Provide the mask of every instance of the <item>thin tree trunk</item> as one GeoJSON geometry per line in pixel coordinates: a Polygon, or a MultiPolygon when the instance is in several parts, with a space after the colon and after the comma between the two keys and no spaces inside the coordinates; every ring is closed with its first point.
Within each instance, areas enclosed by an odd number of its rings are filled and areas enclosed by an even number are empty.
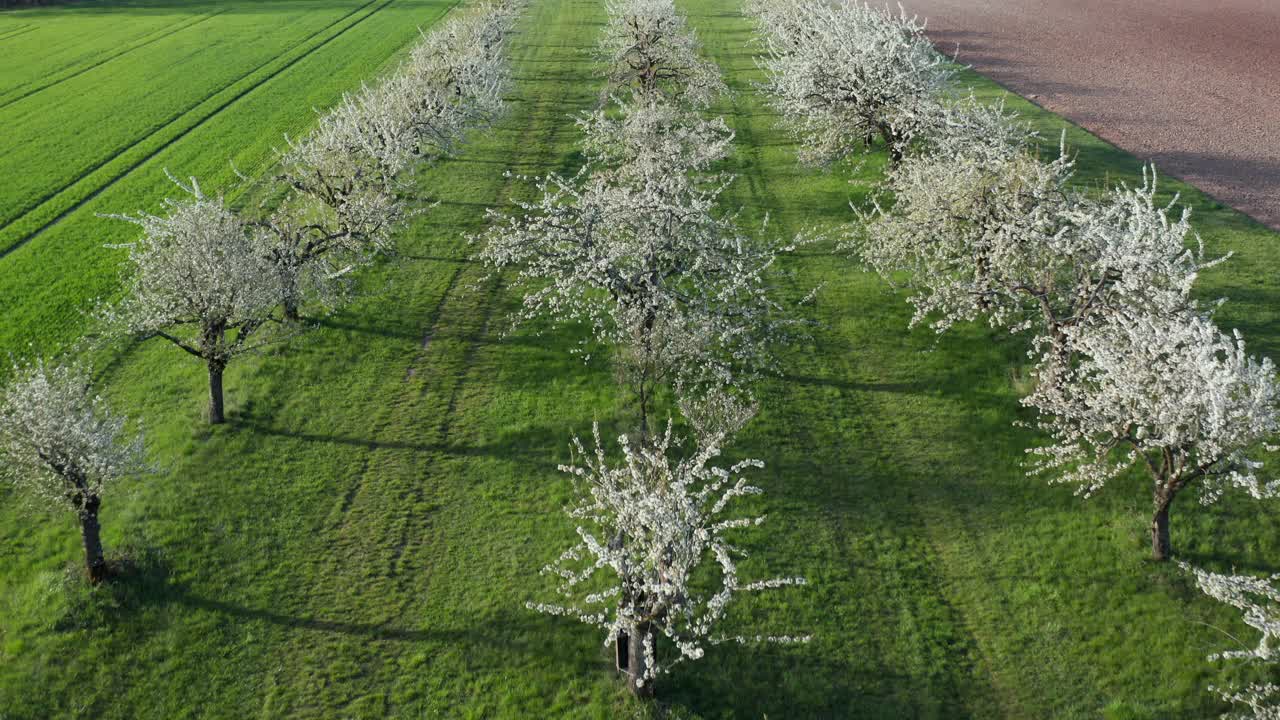
{"type": "Polygon", "coordinates": [[[646,443],[649,438],[650,425],[649,420],[652,395],[656,391],[656,387],[651,387],[649,383],[651,371],[654,365],[653,360],[652,333],[656,324],[656,314],[650,309],[646,315],[642,328],[642,341],[641,374],[639,380],[640,425],[642,437],[646,443]]]}
{"type": "Polygon", "coordinates": [[[225,422],[224,409],[223,375],[224,369],[223,363],[216,361],[209,361],[208,365],[209,385],[209,424],[221,424],[225,422]]]}
{"type": "Polygon", "coordinates": [[[896,166],[903,160],[904,156],[903,150],[900,145],[898,136],[887,126],[882,125],[879,129],[889,151],[892,166],[896,166]]]}
{"type": "Polygon", "coordinates": [[[1171,555],[1171,544],[1169,520],[1169,507],[1172,501],[1172,497],[1165,498],[1157,491],[1155,499],[1155,510],[1151,525],[1151,535],[1153,559],[1157,561],[1167,561],[1171,555]]]}
{"type": "Polygon", "coordinates": [[[107,568],[100,536],[100,526],[98,516],[100,505],[100,499],[95,496],[87,499],[79,512],[87,572],[91,583],[98,584],[106,579],[107,568]]]}

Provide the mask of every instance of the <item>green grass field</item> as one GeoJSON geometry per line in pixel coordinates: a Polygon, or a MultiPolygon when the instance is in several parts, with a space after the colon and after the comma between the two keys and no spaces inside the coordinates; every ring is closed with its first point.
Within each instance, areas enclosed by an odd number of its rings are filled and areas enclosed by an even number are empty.
{"type": "MultiPolygon", "coordinates": [[[[532,0],[512,46],[518,81],[508,117],[460,156],[420,175],[421,187],[442,203],[402,235],[403,258],[365,275],[362,297],[299,342],[232,367],[228,377],[230,424],[211,430],[202,424],[203,368],[168,346],[119,344],[95,357],[103,387],[120,408],[143,420],[160,473],[106,500],[103,519],[109,551],[128,552],[135,568],[110,591],[93,597],[65,579],[79,542],[71,518],[50,515],[33,527],[13,496],[0,493],[0,718],[367,717],[618,717],[643,712],[624,692],[594,629],[526,611],[524,600],[547,597],[551,585],[536,572],[571,542],[572,527],[560,512],[571,486],[554,466],[568,459],[568,439],[598,421],[611,430],[628,415],[606,362],[569,356],[578,334],[546,325],[504,335],[517,296],[470,261],[465,235],[483,228],[485,210],[531,189],[503,174],[572,170],[580,160],[571,116],[596,102],[600,88],[588,54],[604,16],[597,0],[532,0]]],[[[907,332],[908,305],[828,243],[789,259],[793,299],[822,282],[812,342],[782,351],[784,374],[760,387],[763,410],[729,454],[763,459],[768,524],[747,538],[743,574],[802,573],[811,583],[739,606],[734,621],[814,635],[809,646],[716,649],[660,685],[661,707],[674,717],[1039,718],[1204,718],[1223,710],[1205,686],[1234,676],[1204,659],[1244,630],[1230,611],[1204,597],[1173,567],[1147,561],[1147,485],[1136,475],[1089,502],[1025,476],[1020,461],[1035,436],[1015,426],[1025,341],[979,327],[907,332]]],[[[91,327],[80,311],[117,288],[116,255],[100,246],[129,234],[93,214],[152,208],[165,193],[162,168],[226,182],[228,159],[261,173],[278,133],[305,128],[312,105],[324,105],[377,70],[449,5],[443,2],[297,3],[90,5],[0,14],[0,51],[47,29],[67,42],[41,44],[46,70],[4,61],[0,101],[168,32],[209,34],[183,51],[231,59],[189,88],[156,90],[155,103],[124,103],[135,123],[86,116],[127,147],[130,131],[211,93],[231,92],[254,60],[229,48],[243,39],[260,63],[305,54],[227,105],[134,168],[100,183],[101,193],[0,259],[0,352],[58,351],[91,327]],[[375,13],[308,55],[305,48],[374,9],[375,13]]],[[[793,146],[753,89],[752,28],[735,0],[680,1],[737,94],[717,109],[737,132],[732,199],[755,227],[768,212],[775,233],[843,223],[876,183],[883,159],[875,156],[857,177],[799,168],[793,146]]],[[[1230,296],[1218,319],[1245,332],[1256,352],[1280,357],[1280,236],[1169,179],[1190,205],[1210,251],[1237,255],[1202,281],[1206,296],[1230,296]]],[[[1231,498],[1205,510],[1188,497],[1173,509],[1175,553],[1202,566],[1278,572],[1280,507],[1231,498]]],[[[1055,143],[1064,126],[1088,186],[1141,177],[1135,159],[1021,100],[1011,99],[1055,143]]],[[[5,197],[37,197],[73,177],[71,161],[29,176],[45,189],[4,185],[5,197]]],[[[103,68],[165,47],[163,37],[105,62],[103,68]]],[[[1002,92],[979,76],[965,76],[986,97],[1002,92]]],[[[102,169],[119,167],[100,141],[102,169]]],[[[57,84],[5,107],[37,101],[57,84]]],[[[87,87],[112,99],[102,80],[87,87]]]]}

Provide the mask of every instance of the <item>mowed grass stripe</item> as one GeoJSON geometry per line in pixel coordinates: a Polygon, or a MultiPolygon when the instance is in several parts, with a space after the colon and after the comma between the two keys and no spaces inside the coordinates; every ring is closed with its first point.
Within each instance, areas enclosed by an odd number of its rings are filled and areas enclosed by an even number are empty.
{"type": "Polygon", "coordinates": [[[91,166],[86,173],[41,199],[27,212],[0,226],[0,259],[15,249],[32,240],[114,184],[153,158],[162,151],[246,96],[388,6],[396,0],[370,0],[338,20],[301,40],[278,55],[252,69],[226,86],[214,90],[194,106],[174,117],[154,132],[140,138],[113,156],[91,166]]]}
{"type": "MultiPolygon", "coordinates": [[[[302,662],[283,664],[290,678],[280,680],[273,711],[322,717],[336,708],[349,713],[354,708],[337,700],[346,690],[311,692],[325,657],[354,658],[372,687],[387,687],[385,696],[365,698],[358,706],[361,714],[406,712],[393,688],[398,682],[393,662],[405,656],[415,641],[471,643],[465,630],[440,628],[429,614],[413,611],[434,586],[449,581],[431,574],[446,549],[432,539],[439,515],[452,513],[442,497],[448,486],[467,477],[450,473],[452,460],[475,452],[454,430],[468,391],[486,389],[489,364],[477,361],[482,348],[501,344],[494,326],[505,326],[505,317],[495,317],[501,283],[484,279],[484,271],[470,263],[463,234],[483,227],[485,208],[503,203],[513,190],[513,179],[503,179],[503,170],[543,171],[556,169],[566,143],[556,137],[576,133],[562,100],[570,94],[585,108],[594,95],[575,86],[576,80],[543,75],[522,80],[512,115],[503,125],[501,145],[491,140],[431,173],[424,186],[438,181],[446,197],[466,200],[441,206],[431,219],[429,233],[405,242],[445,258],[429,261],[422,271],[449,275],[448,283],[423,326],[421,350],[405,372],[389,372],[405,380],[389,384],[397,393],[379,404],[382,411],[368,429],[370,454],[340,507],[326,569],[316,575],[327,580],[301,597],[311,617],[324,618],[319,627],[339,624],[350,632],[311,634],[282,649],[281,657],[305,658],[302,662]],[[284,688],[293,688],[298,705],[284,704],[284,688]],[[362,589],[358,595],[347,591],[355,583],[362,589]]],[[[553,34],[538,32],[534,44],[521,43],[514,51],[517,69],[559,47],[553,34]]],[[[521,27],[556,27],[560,36],[576,27],[562,3],[552,15],[545,6],[521,27]]]]}
{"type": "Polygon", "coordinates": [[[223,10],[181,19],[157,32],[146,35],[141,41],[128,44],[121,50],[104,58],[95,60],[85,65],[71,67],[67,69],[49,74],[39,80],[34,87],[26,87],[32,83],[20,85],[4,93],[0,93],[0,109],[67,81],[153,43],[200,24],[220,14],[223,10]]]}
{"type": "MultiPolygon", "coordinates": [[[[886,456],[884,441],[867,431],[873,408],[874,384],[859,382],[866,374],[838,321],[851,311],[850,265],[828,240],[784,260],[783,268],[793,274],[779,291],[790,302],[796,302],[815,287],[824,286],[814,306],[796,309],[813,324],[811,340],[782,349],[783,376],[766,384],[761,416],[751,428],[740,452],[767,460],[766,502],[774,528],[752,548],[752,555],[768,558],[766,567],[799,568],[822,579],[778,606],[772,623],[823,628],[782,683],[765,671],[754,681],[773,686],[778,695],[762,712],[812,717],[839,716],[854,707],[860,717],[997,717],[992,679],[975,660],[978,646],[941,583],[940,562],[899,487],[884,487],[867,460],[886,456]],[[824,621],[821,608],[837,609],[843,623],[824,621]]],[[[755,28],[733,2],[682,2],[710,55],[723,68],[734,96],[723,109],[739,149],[729,168],[740,174],[727,201],[743,206],[746,223],[758,233],[768,215],[767,233],[780,241],[815,225],[832,225],[846,218],[849,201],[864,201],[867,186],[851,187],[834,177],[804,171],[796,165],[793,146],[775,114],[755,91],[754,83],[762,79],[751,51],[755,28]]],[[[715,668],[715,674],[739,683],[752,668],[715,668]]],[[[749,696],[731,706],[738,714],[751,714],[760,698],[749,696]]],[[[691,678],[685,691],[695,698],[699,683],[718,682],[708,676],[691,678]]],[[[874,178],[883,161],[873,157],[863,177],[874,178]]]]}

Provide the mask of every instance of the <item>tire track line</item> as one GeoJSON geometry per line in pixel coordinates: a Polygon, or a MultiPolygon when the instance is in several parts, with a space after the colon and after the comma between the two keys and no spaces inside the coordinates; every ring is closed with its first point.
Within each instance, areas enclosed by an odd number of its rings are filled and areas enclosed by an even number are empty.
{"type": "MultiPolygon", "coordinates": [[[[15,240],[0,250],[0,260],[29,243],[113,186],[165,150],[202,126],[238,101],[277,77],[398,0],[372,0],[343,18],[347,18],[372,4],[382,2],[379,6],[273,71],[260,80],[223,101],[194,123],[126,167],[118,173],[25,236],[15,240]]],[[[95,165],[74,181],[48,196],[30,210],[0,227],[0,236],[9,228],[36,212],[63,193],[72,190],[89,176],[187,117],[198,107],[297,49],[340,22],[341,19],[319,31],[208,96],[194,107],[117,154],[95,165]]]]}
{"type": "MultiPolygon", "coordinates": [[[[423,505],[428,489],[422,479],[434,475],[442,461],[452,456],[448,450],[456,421],[460,402],[477,378],[476,360],[484,340],[489,337],[505,285],[503,277],[497,276],[487,282],[481,305],[484,312],[469,338],[460,366],[455,371],[447,405],[434,434],[441,449],[413,466],[419,479],[407,484],[398,497],[398,507],[413,508],[423,505]]],[[[546,123],[554,116],[562,115],[562,105],[567,99],[582,110],[591,103],[574,99],[572,89],[582,84],[567,77],[537,77],[540,82],[554,82],[569,89],[558,92],[540,92],[523,123],[524,131],[517,141],[517,147],[537,149],[533,152],[513,155],[508,162],[511,170],[525,163],[533,163],[545,169],[562,153],[556,143],[562,130],[575,130],[575,124],[562,122],[546,123]]],[[[398,598],[395,620],[401,620],[417,596],[410,585],[416,576],[400,564],[407,549],[425,541],[424,533],[414,531],[409,514],[399,523],[400,531],[392,547],[387,566],[389,577],[394,581],[398,598]]],[[[495,198],[498,204],[509,198],[517,181],[513,174],[505,178],[495,198]]]]}
{"type": "MultiPolygon", "coordinates": [[[[339,539],[349,536],[352,525],[355,521],[352,511],[357,499],[365,490],[374,454],[384,449],[385,442],[375,440],[370,443],[353,483],[345,492],[336,517],[328,526],[328,534],[339,539]]],[[[420,348],[406,369],[402,382],[407,383],[416,377],[416,367],[428,357],[432,339],[437,335],[437,325],[465,270],[465,265],[459,265],[452,273],[440,297],[429,314],[428,327],[420,348]]],[[[382,438],[397,416],[397,409],[403,399],[398,390],[383,406],[389,410],[388,414],[378,418],[372,426],[372,438],[382,438]]],[[[435,27],[444,22],[461,5],[462,0],[455,0],[427,27],[435,27]]],[[[416,42],[417,36],[413,36],[407,42],[416,42]]],[[[337,553],[331,553],[335,558],[337,553]]]]}
{"type": "MultiPolygon", "coordinates": [[[[406,381],[422,378],[417,388],[407,386],[386,404],[391,416],[380,419],[377,437],[390,431],[416,428],[415,412],[430,389],[447,390],[447,399],[427,441],[436,449],[424,458],[409,457],[409,449],[380,463],[377,471],[367,455],[357,484],[341,507],[346,516],[331,526],[338,534],[331,544],[344,546],[347,555],[366,559],[381,558],[376,564],[384,569],[376,575],[361,576],[367,588],[374,583],[387,583],[392,587],[376,591],[397,596],[396,609],[381,623],[389,629],[402,617],[416,596],[409,586],[418,576],[402,565],[403,558],[430,519],[421,518],[418,509],[424,506],[429,489],[423,479],[451,456],[448,447],[460,402],[476,376],[475,359],[485,338],[489,336],[503,286],[500,277],[486,283],[479,298],[468,293],[470,283],[461,283],[463,294],[459,294],[460,281],[470,265],[460,264],[452,273],[447,288],[433,310],[424,333],[425,343],[403,376],[406,381]],[[351,537],[357,525],[372,511],[354,509],[356,494],[362,494],[371,474],[400,475],[401,488],[369,501],[377,505],[375,526],[385,528],[381,538],[361,534],[351,537]],[[466,348],[439,348],[432,340],[450,335],[466,335],[466,348]]],[[[560,114],[563,93],[542,93],[530,107],[508,121],[524,130],[511,146],[527,150],[510,155],[507,164],[511,169],[532,162],[544,165],[555,159],[555,138],[565,123],[546,124],[549,116],[560,114]]],[[[496,202],[509,197],[516,180],[510,176],[493,191],[496,202]]],[[[334,577],[346,564],[334,553],[334,577]]],[[[385,448],[375,442],[370,453],[385,448]]]]}
{"type": "MultiPolygon", "coordinates": [[[[44,84],[21,93],[9,99],[0,100],[0,110],[15,103],[74,78],[130,53],[178,33],[191,28],[226,12],[224,9],[192,18],[187,18],[143,36],[147,38],[108,57],[72,71],[68,74],[49,81],[44,84]]],[[[20,91],[32,83],[25,83],[14,88],[7,93],[0,94],[1,96],[20,91]]],[[[41,79],[46,81],[69,68],[64,66],[52,75],[41,79]]]]}
{"type": "Polygon", "coordinates": [[[5,41],[37,29],[35,25],[28,25],[8,31],[8,34],[0,35],[0,41],[5,41]]]}

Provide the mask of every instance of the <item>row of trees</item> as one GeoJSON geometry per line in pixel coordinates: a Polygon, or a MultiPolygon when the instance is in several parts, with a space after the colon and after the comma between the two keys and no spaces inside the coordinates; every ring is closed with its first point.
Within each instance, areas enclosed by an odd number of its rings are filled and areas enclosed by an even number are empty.
{"type": "MultiPolygon", "coordinates": [[[[209,371],[209,422],[224,422],[222,372],[235,357],[303,330],[300,307],[332,308],[349,295],[351,273],[393,250],[392,231],[418,211],[411,175],[416,167],[450,154],[470,130],[488,123],[499,112],[510,75],[503,42],[522,5],[518,0],[502,0],[475,6],[422,38],[399,68],[384,80],[345,97],[304,138],[288,140],[262,206],[242,210],[231,207],[222,197],[206,195],[194,179],[178,184],[187,197],[167,201],[161,213],[118,216],[141,227],[141,237],[126,246],[129,270],[123,300],[98,310],[108,329],[144,339],[161,338],[203,361],[209,371]]],[[[99,515],[102,498],[118,480],[148,471],[141,437],[91,389],[90,373],[78,362],[57,366],[39,362],[14,367],[14,378],[0,397],[0,477],[78,515],[89,577],[94,584],[106,578],[108,570],[100,538],[99,515]]]]}
{"type": "MultiPolygon", "coordinates": [[[[952,66],[932,48],[916,19],[852,2],[758,0],[751,5],[765,40],[765,89],[800,141],[803,161],[828,163],[866,151],[878,137],[893,157],[884,188],[894,201],[859,214],[845,246],[891,283],[904,277],[915,312],[910,324],[928,323],[941,333],[957,322],[980,320],[1028,337],[1036,384],[1022,403],[1035,410],[1049,443],[1031,449],[1030,473],[1075,485],[1087,497],[1136,466],[1148,472],[1152,483],[1151,549],[1156,561],[1171,557],[1169,507],[1184,490],[1196,485],[1205,505],[1234,489],[1258,499],[1280,495],[1280,482],[1260,478],[1263,457],[1280,429],[1280,388],[1272,361],[1249,356],[1239,333],[1225,334],[1212,321],[1217,303],[1203,305],[1194,295],[1200,273],[1228,259],[1207,257],[1185,211],[1157,203],[1154,169],[1139,187],[1114,187],[1098,198],[1072,186],[1073,163],[1063,148],[1056,159],[1041,159],[1033,132],[1013,114],[960,95],[954,86],[952,66]]],[[[1276,621],[1245,598],[1280,599],[1260,580],[1196,571],[1206,593],[1239,606],[1266,637],[1251,657],[1268,659],[1276,621]]],[[[1262,718],[1274,687],[1260,686],[1224,697],[1250,705],[1262,718]]]]}
{"type": "Polygon", "coordinates": [[[612,462],[595,427],[593,452],[574,440],[575,463],[560,468],[574,478],[580,499],[566,511],[578,524],[579,541],[543,571],[559,579],[559,601],[529,604],[530,609],[573,618],[602,628],[632,693],[652,697],[657,676],[683,660],[702,658],[707,645],[723,642],[801,642],[803,637],[722,635],[716,628],[737,595],[804,583],[802,578],[784,577],[752,582],[740,581],[731,534],[765,519],[730,515],[733,500],[762,492],[744,476],[762,463],[748,459],[724,468],[715,464],[723,447],[755,414],[750,383],[775,363],[770,347],[796,325],[772,294],[777,258],[791,246],[743,231],[720,197],[734,177],[716,169],[729,154],[734,136],[721,118],[706,119],[698,113],[727,92],[717,67],[699,57],[698,41],[670,0],[612,0],[598,49],[607,85],[600,108],[578,119],[585,164],[574,176],[550,175],[536,179],[537,199],[517,202],[514,214],[493,213],[491,228],[477,239],[480,259],[496,270],[511,268],[525,298],[515,322],[541,317],[590,330],[578,349],[586,355],[603,347],[615,364],[620,385],[634,403],[634,431],[619,437],[622,461],[612,462]],[[663,414],[677,408],[693,432],[691,447],[683,448],[670,415],[663,414]],[[659,651],[659,641],[672,649],[665,659],[659,651]]]}
{"type": "Polygon", "coordinates": [[[125,300],[101,311],[110,326],[138,336],[163,338],[208,365],[211,424],[225,422],[221,377],[233,358],[298,331],[301,306],[332,309],[348,297],[351,274],[392,252],[394,231],[422,209],[414,195],[413,170],[452,153],[470,130],[488,124],[500,109],[510,75],[502,43],[519,5],[513,0],[479,5],[422,38],[399,68],[382,81],[348,96],[323,116],[308,136],[288,140],[261,207],[235,211],[220,197],[205,196],[194,179],[181,187],[189,197],[169,201],[161,215],[114,216],[141,226],[141,238],[127,246],[130,269],[125,300]]]}

